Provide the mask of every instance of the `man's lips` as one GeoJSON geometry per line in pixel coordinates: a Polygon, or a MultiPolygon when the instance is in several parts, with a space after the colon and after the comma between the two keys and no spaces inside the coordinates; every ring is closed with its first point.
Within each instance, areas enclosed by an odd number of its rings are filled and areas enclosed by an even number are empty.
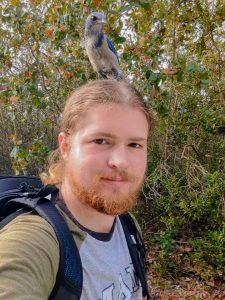
{"type": "Polygon", "coordinates": [[[120,186],[121,185],[122,185],[128,182],[128,181],[122,178],[112,178],[102,177],[101,180],[107,183],[120,186]]]}
{"type": "Polygon", "coordinates": [[[112,178],[102,177],[101,179],[108,181],[109,181],[124,182],[128,180],[118,177],[112,178]]]}

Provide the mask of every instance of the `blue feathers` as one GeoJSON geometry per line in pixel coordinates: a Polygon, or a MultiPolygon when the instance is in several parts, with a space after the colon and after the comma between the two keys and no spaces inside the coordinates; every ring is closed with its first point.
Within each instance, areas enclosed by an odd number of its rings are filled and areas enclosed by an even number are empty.
{"type": "Polygon", "coordinates": [[[104,33],[102,32],[101,32],[98,37],[98,39],[96,43],[94,44],[94,48],[97,48],[102,46],[103,41],[104,37],[104,33]]]}
{"type": "Polygon", "coordinates": [[[104,25],[106,21],[104,14],[97,12],[92,12],[88,17],[85,24],[85,48],[91,64],[96,72],[102,77],[106,79],[114,79],[121,80],[123,79],[123,75],[119,65],[119,60],[117,52],[112,42],[102,30],[104,25]]]}
{"type": "Polygon", "coordinates": [[[106,36],[106,39],[108,46],[110,49],[116,56],[118,60],[118,64],[119,62],[119,58],[116,50],[114,46],[114,45],[110,39],[106,36]]]}

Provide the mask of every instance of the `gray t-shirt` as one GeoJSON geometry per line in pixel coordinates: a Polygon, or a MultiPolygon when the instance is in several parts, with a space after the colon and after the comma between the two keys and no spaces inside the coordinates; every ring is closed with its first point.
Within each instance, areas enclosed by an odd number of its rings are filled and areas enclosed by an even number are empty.
{"type": "Polygon", "coordinates": [[[117,216],[112,233],[109,240],[103,240],[95,238],[91,234],[87,234],[79,249],[83,267],[83,288],[81,300],[93,299],[98,300],[138,300],[142,299],[142,294],[140,284],[135,274],[128,247],[121,223],[117,216]]]}

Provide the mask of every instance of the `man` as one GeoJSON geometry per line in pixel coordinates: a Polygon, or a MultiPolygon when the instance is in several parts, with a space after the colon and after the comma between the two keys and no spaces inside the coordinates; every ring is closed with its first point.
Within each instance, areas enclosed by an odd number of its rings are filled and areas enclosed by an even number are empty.
{"type": "MultiPolygon", "coordinates": [[[[91,82],[81,87],[71,94],[66,103],[61,122],[60,133],[58,137],[59,147],[51,156],[48,174],[41,174],[44,184],[55,184],[59,189],[58,206],[66,220],[78,246],[83,268],[83,287],[81,299],[85,300],[94,299],[143,299],[139,281],[135,277],[134,270],[124,234],[118,215],[131,210],[136,204],[139,192],[143,182],[146,169],[147,153],[147,143],[151,128],[152,118],[139,92],[128,83],[111,80],[101,80],[91,82]]],[[[59,251],[57,239],[51,226],[39,216],[28,213],[15,219],[1,230],[0,237],[0,299],[15,300],[25,300],[48,299],[54,285],[59,263],[59,251]]]]}

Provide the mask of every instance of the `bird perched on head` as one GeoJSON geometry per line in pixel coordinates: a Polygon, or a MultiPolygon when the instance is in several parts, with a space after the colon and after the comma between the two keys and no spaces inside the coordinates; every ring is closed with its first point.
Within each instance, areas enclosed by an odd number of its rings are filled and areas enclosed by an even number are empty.
{"type": "Polygon", "coordinates": [[[117,52],[112,42],[102,30],[105,23],[107,23],[106,19],[103,13],[97,12],[92,12],[88,17],[86,21],[85,28],[85,46],[87,54],[92,65],[95,71],[102,77],[106,79],[112,79],[123,80],[123,74],[120,68],[119,64],[119,60],[117,52]]]}

